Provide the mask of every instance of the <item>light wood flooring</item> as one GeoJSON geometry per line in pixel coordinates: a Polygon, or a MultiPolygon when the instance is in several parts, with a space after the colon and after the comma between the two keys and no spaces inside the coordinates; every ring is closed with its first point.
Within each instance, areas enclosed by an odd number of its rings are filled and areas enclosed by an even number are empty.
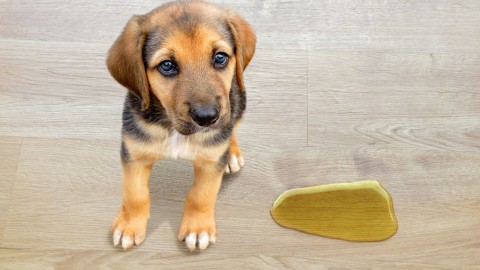
{"type": "Polygon", "coordinates": [[[120,1],[0,0],[0,269],[367,269],[480,269],[480,0],[321,1],[266,0],[216,1],[237,11],[253,25],[258,35],[257,53],[246,73],[248,100],[246,117],[239,131],[239,142],[246,158],[246,167],[238,175],[225,177],[217,202],[218,242],[206,251],[191,253],[175,238],[185,196],[194,172],[188,162],[174,161],[159,162],[151,175],[152,214],[146,242],[127,252],[112,247],[110,226],[121,201],[119,148],[122,102],[126,91],[110,77],[104,63],[106,52],[131,15],[145,13],[164,1],[120,1]],[[276,197],[285,190],[298,187],[368,179],[378,180],[392,195],[399,224],[398,233],[386,242],[356,243],[313,236],[279,227],[270,217],[269,210],[276,197]]]}

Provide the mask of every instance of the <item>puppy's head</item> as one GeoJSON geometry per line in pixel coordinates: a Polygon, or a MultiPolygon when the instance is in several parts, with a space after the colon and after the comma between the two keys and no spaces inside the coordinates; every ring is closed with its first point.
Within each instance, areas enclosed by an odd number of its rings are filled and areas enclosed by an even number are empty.
{"type": "Polygon", "coordinates": [[[150,106],[151,93],[157,98],[165,109],[170,120],[179,132],[186,135],[211,129],[221,129],[231,122],[229,95],[232,87],[238,86],[240,91],[244,91],[243,72],[254,54],[256,39],[251,26],[234,12],[200,1],[185,2],[181,1],[164,5],[145,15],[132,17],[121,34],[112,47],[107,58],[107,65],[113,77],[141,100],[143,110],[150,106]]]}

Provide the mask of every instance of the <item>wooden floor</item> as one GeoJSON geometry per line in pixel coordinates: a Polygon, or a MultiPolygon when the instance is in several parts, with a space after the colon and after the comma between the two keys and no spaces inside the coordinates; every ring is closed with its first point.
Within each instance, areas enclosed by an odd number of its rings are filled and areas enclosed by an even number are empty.
{"type": "Polygon", "coordinates": [[[66,1],[0,0],[0,269],[324,269],[335,268],[428,269],[480,269],[480,0],[359,1],[228,0],[218,1],[242,14],[258,32],[258,50],[246,74],[249,101],[245,120],[239,131],[239,141],[246,157],[246,167],[238,175],[225,177],[217,205],[219,241],[205,252],[189,253],[176,237],[185,195],[191,183],[193,171],[189,162],[158,162],[152,173],[152,215],[145,244],[126,252],[112,247],[110,226],[121,201],[119,147],[122,103],[126,91],[110,77],[104,64],[106,52],[131,15],[145,13],[163,1],[66,1]],[[313,236],[279,227],[270,217],[269,210],[276,197],[285,190],[298,187],[376,178],[392,194],[399,225],[398,233],[387,241],[375,243],[356,243],[313,236]]]}

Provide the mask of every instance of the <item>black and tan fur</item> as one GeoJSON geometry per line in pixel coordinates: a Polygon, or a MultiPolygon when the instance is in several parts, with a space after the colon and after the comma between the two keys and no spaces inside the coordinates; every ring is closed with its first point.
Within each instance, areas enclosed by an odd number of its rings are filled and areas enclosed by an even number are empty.
{"type": "Polygon", "coordinates": [[[193,162],[195,173],[194,182],[187,196],[178,235],[179,240],[184,240],[190,250],[206,248],[217,237],[214,209],[217,194],[224,172],[237,172],[243,164],[243,158],[236,141],[235,132],[246,106],[246,96],[242,73],[254,55],[256,39],[251,26],[232,11],[201,1],[179,1],[165,4],[145,15],[132,17],[110,50],[107,60],[107,65],[112,76],[129,90],[124,105],[121,152],[123,183],[123,198],[121,207],[113,225],[114,245],[121,244],[126,249],[143,242],[150,213],[150,202],[148,185],[151,168],[156,160],[167,159],[187,159],[193,162]],[[210,106],[219,118],[207,126],[193,120],[195,111],[200,106],[210,106]],[[164,61],[172,61],[178,66],[178,72],[174,77],[166,76],[159,71],[159,64],[164,61]],[[212,57],[219,52],[228,56],[228,64],[220,69],[213,65],[212,57]]]}

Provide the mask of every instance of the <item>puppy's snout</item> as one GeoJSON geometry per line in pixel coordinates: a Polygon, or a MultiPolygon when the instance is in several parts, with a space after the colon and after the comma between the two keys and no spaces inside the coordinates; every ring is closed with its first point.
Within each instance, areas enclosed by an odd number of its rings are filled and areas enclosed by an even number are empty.
{"type": "Polygon", "coordinates": [[[207,127],[212,125],[218,120],[219,116],[219,111],[217,108],[210,106],[199,106],[189,111],[190,115],[194,122],[195,122],[200,126],[207,127]]]}

